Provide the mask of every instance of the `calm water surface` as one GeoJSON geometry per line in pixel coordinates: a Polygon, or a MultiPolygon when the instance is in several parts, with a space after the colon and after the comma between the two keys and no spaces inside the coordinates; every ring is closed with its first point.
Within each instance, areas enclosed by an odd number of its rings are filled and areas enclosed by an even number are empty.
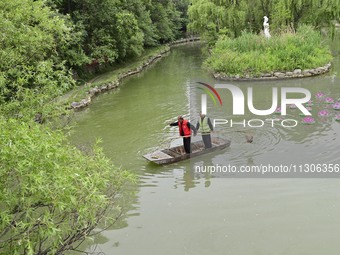
{"type": "MultiPolygon", "coordinates": [[[[78,114],[78,119],[72,141],[79,145],[92,144],[97,137],[102,139],[105,153],[117,165],[136,173],[140,178],[139,185],[131,201],[127,201],[128,215],[114,227],[103,232],[96,239],[96,252],[101,251],[108,255],[139,254],[248,254],[260,255],[287,254],[340,254],[340,179],[292,178],[288,179],[272,178],[251,179],[217,178],[213,175],[194,173],[190,161],[159,167],[146,162],[141,155],[177,142],[177,129],[168,127],[169,122],[176,120],[176,116],[182,114],[195,123],[197,118],[197,106],[189,98],[197,86],[196,81],[203,81],[212,84],[218,83],[200,67],[204,58],[198,43],[174,48],[170,54],[143,73],[128,80],[116,91],[101,95],[95,99],[91,106],[78,114]]],[[[311,91],[315,104],[312,111],[317,123],[313,125],[299,124],[296,128],[288,129],[278,125],[274,127],[266,126],[260,129],[245,127],[223,128],[222,135],[233,141],[230,148],[198,160],[211,163],[220,162],[237,166],[266,163],[279,164],[304,163],[340,163],[340,124],[334,120],[336,112],[315,99],[315,94],[320,91],[331,97],[340,98],[340,45],[338,40],[333,43],[333,52],[336,56],[332,70],[329,74],[318,77],[286,81],[264,82],[232,82],[244,91],[250,86],[255,90],[254,104],[265,109],[271,106],[271,87],[304,87],[311,91]],[[245,143],[244,135],[249,133],[254,135],[254,144],[245,143]],[[329,117],[317,117],[320,110],[329,110],[329,117]]],[[[208,102],[208,111],[212,117],[220,117],[231,118],[231,111],[227,104],[221,109],[208,102]]],[[[301,121],[298,110],[288,109],[288,117],[301,121]]],[[[221,96],[224,102],[230,102],[230,96],[225,93],[221,96]]],[[[247,112],[246,119],[256,118],[247,112]]]]}

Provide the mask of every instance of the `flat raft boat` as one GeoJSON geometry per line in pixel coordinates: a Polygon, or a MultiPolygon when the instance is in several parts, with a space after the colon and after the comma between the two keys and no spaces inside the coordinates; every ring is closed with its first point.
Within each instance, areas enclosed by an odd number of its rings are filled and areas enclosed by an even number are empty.
{"type": "Polygon", "coordinates": [[[223,149],[230,146],[230,140],[227,140],[219,138],[212,138],[212,148],[205,149],[203,141],[197,141],[191,143],[192,154],[185,154],[184,149],[182,145],[180,146],[172,147],[168,149],[158,150],[152,153],[147,154],[142,156],[146,159],[150,161],[160,165],[169,164],[195,157],[215,151],[223,149]]]}

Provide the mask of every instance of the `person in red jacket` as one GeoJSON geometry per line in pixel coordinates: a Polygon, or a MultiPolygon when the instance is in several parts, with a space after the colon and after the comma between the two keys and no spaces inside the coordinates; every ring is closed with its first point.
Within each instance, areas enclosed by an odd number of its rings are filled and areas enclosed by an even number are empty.
{"type": "Polygon", "coordinates": [[[182,138],[183,136],[183,143],[185,151],[187,154],[191,153],[191,129],[194,133],[195,136],[197,132],[195,127],[187,120],[185,120],[182,116],[178,116],[178,121],[170,124],[170,126],[178,126],[179,128],[179,133],[182,138]]]}

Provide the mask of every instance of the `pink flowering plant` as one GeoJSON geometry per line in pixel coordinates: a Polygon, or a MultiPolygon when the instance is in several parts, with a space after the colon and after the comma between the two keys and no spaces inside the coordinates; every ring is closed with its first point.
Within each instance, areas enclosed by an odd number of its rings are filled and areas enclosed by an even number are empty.
{"type": "Polygon", "coordinates": [[[322,92],[317,92],[319,93],[316,93],[315,97],[318,99],[320,99],[324,97],[326,95],[322,92]]]}
{"type": "Polygon", "coordinates": [[[340,102],[336,102],[333,106],[333,109],[336,110],[340,110],[340,102]]]}
{"type": "Polygon", "coordinates": [[[333,104],[334,103],[334,99],[330,97],[327,97],[324,102],[328,104],[333,104]]]}
{"type": "Polygon", "coordinates": [[[304,118],[303,118],[302,122],[305,124],[311,124],[315,123],[315,119],[313,117],[309,116],[304,118]]]}
{"type": "Polygon", "coordinates": [[[320,112],[319,110],[318,116],[322,117],[326,117],[329,116],[329,111],[327,110],[321,110],[320,112]]]}

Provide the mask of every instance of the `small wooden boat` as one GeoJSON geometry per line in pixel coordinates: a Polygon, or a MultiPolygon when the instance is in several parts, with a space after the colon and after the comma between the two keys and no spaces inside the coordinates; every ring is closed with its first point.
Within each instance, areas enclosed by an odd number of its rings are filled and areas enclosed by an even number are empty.
{"type": "Polygon", "coordinates": [[[219,138],[212,138],[212,147],[207,149],[206,150],[203,141],[197,141],[191,143],[192,154],[184,154],[184,149],[183,145],[174,147],[168,149],[158,150],[152,153],[147,154],[142,156],[146,159],[157,164],[161,165],[165,164],[169,164],[195,157],[215,151],[223,149],[230,146],[230,140],[227,140],[219,138]]]}

